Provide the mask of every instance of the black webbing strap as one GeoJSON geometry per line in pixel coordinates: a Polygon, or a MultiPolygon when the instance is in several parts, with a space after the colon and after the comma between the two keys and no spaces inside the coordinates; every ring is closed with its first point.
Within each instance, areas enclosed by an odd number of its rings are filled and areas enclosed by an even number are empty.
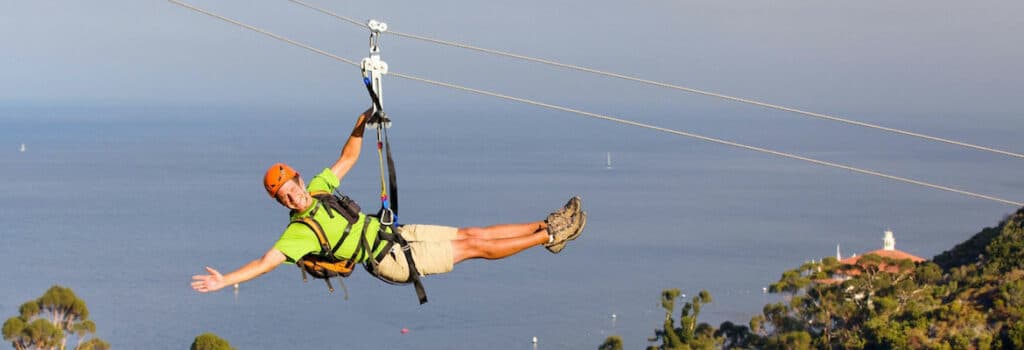
{"type": "MultiPolygon", "coordinates": [[[[365,235],[364,234],[361,238],[360,236],[359,246],[360,246],[359,250],[366,252],[366,256],[368,256],[373,253],[365,237],[365,235]]],[[[368,261],[375,266],[379,263],[377,261],[372,259],[368,259],[367,262],[368,261]]],[[[376,267],[373,268],[376,269],[376,267]]]]}
{"type": "Polygon", "coordinates": [[[380,250],[380,253],[372,257],[371,260],[375,262],[380,262],[390,251],[395,243],[389,240],[383,239],[379,233],[370,251],[373,252],[380,250]],[[383,242],[383,248],[379,249],[382,245],[383,242]]]}
{"type": "Polygon", "coordinates": [[[413,284],[418,298],[421,305],[426,303],[427,299],[424,287],[420,278],[420,275],[413,258],[411,248],[406,240],[397,232],[398,222],[398,194],[397,177],[395,169],[395,163],[392,154],[387,129],[384,129],[384,142],[386,150],[389,178],[390,206],[394,217],[391,221],[391,225],[387,226],[391,228],[391,233],[386,232],[384,224],[381,227],[379,235],[393,236],[393,241],[399,244],[405,255],[409,270],[409,279],[413,284]]]}
{"type": "Polygon", "coordinates": [[[372,87],[372,82],[369,78],[364,79],[364,84],[366,87],[374,105],[378,111],[384,111],[382,106],[379,97],[372,87]]]}
{"type": "Polygon", "coordinates": [[[396,243],[388,240],[382,239],[378,236],[378,242],[373,246],[373,251],[376,251],[380,243],[385,243],[384,248],[381,249],[380,253],[376,255],[373,259],[374,261],[379,262],[383,260],[391,251],[391,250],[396,243]]]}
{"type": "MultiPolygon", "coordinates": [[[[428,301],[422,282],[412,254],[411,247],[408,242],[398,233],[387,232],[382,229],[378,234],[378,238],[391,242],[391,246],[397,243],[403,252],[406,261],[409,267],[409,277],[408,281],[413,284],[418,298],[421,305],[428,301]]],[[[390,247],[377,257],[382,260],[391,250],[390,247]]],[[[374,275],[378,274],[374,270],[374,275]]],[[[383,225],[380,227],[387,227],[383,225]]]]}
{"type": "Polygon", "coordinates": [[[412,254],[411,248],[408,243],[398,232],[398,191],[396,168],[389,141],[388,130],[385,128],[383,133],[386,152],[389,175],[390,206],[394,217],[391,221],[391,225],[386,225],[392,229],[390,233],[386,231],[382,224],[379,235],[390,236],[394,238],[388,240],[399,244],[405,255],[409,270],[409,279],[413,284],[418,298],[421,305],[427,302],[427,296],[412,254]]]}
{"type": "Polygon", "coordinates": [[[324,208],[326,213],[330,219],[334,219],[334,216],[331,209],[330,210],[329,206],[324,204],[323,201],[318,199],[316,204],[318,208],[316,208],[311,212],[309,216],[311,217],[315,217],[316,211],[319,207],[323,207],[324,208]]]}
{"type": "Polygon", "coordinates": [[[392,228],[394,233],[395,226],[397,226],[398,206],[398,190],[396,170],[395,162],[393,158],[389,141],[388,130],[386,127],[383,131],[384,143],[389,175],[390,207],[395,217],[394,218],[392,228]]]}
{"type": "Polygon", "coordinates": [[[375,108],[374,113],[367,122],[370,123],[377,123],[379,128],[384,128],[386,133],[385,123],[389,121],[383,109],[379,96],[374,89],[372,85],[372,81],[368,78],[364,78],[364,83],[371,98],[373,104],[375,108]]]}
{"type": "Polygon", "coordinates": [[[369,216],[364,222],[364,224],[361,233],[359,237],[359,241],[356,248],[353,253],[351,260],[355,261],[359,261],[363,260],[363,257],[368,256],[373,253],[371,251],[367,251],[366,236],[367,229],[369,225],[369,216]]]}
{"type": "Polygon", "coordinates": [[[419,273],[413,258],[411,248],[405,240],[400,238],[401,240],[399,244],[405,255],[409,268],[409,278],[412,282],[418,298],[421,305],[424,304],[428,301],[419,273]]]}
{"type": "Polygon", "coordinates": [[[341,236],[331,251],[331,255],[333,256],[342,245],[342,244],[348,236],[350,233],[352,226],[354,226],[353,224],[349,224],[347,223],[342,235],[341,236]]]}
{"type": "Polygon", "coordinates": [[[347,237],[350,233],[351,229],[354,225],[346,220],[345,228],[341,236],[335,245],[331,247],[328,239],[321,225],[313,217],[320,206],[323,206],[329,217],[333,218],[332,210],[328,207],[330,206],[323,205],[323,201],[318,200],[316,204],[318,206],[311,212],[310,216],[295,220],[294,222],[303,224],[312,230],[320,243],[322,250],[320,255],[326,257],[334,257],[336,252],[338,251],[347,237]]]}
{"type": "MultiPolygon", "coordinates": [[[[390,208],[392,216],[389,225],[381,224],[377,239],[383,239],[392,243],[387,248],[388,253],[394,243],[398,243],[405,255],[409,270],[409,279],[413,284],[421,305],[427,302],[427,297],[412,255],[411,249],[407,241],[397,233],[398,209],[398,191],[395,161],[392,155],[388,134],[388,128],[384,126],[387,121],[379,96],[373,88],[372,80],[364,77],[364,83],[376,109],[373,117],[378,123],[379,130],[383,129],[383,144],[387,156],[390,208]],[[391,232],[387,232],[387,227],[391,227],[391,232]]],[[[374,276],[376,274],[376,264],[379,260],[375,256],[372,262],[374,276]]],[[[386,208],[382,206],[381,215],[386,208]]],[[[371,249],[367,254],[373,254],[371,249]]],[[[378,246],[375,241],[374,247],[378,246]]],[[[378,258],[383,258],[383,254],[378,258]]]]}

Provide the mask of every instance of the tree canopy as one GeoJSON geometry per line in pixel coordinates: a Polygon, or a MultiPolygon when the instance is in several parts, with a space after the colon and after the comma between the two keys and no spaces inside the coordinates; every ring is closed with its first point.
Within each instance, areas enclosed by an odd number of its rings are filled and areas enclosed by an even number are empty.
{"type": "Polygon", "coordinates": [[[72,290],[63,286],[55,285],[48,289],[41,297],[26,302],[19,307],[19,315],[6,320],[3,326],[3,336],[5,341],[9,341],[14,348],[19,350],[50,349],[67,349],[67,339],[72,336],[77,340],[72,350],[106,350],[110,348],[109,344],[101,339],[92,336],[96,331],[96,326],[92,320],[88,319],[89,312],[83,299],[78,298],[72,290]]]}
{"type": "Polygon", "coordinates": [[[207,332],[200,335],[195,338],[189,350],[235,350],[235,348],[230,345],[229,342],[212,333],[207,332]]]}
{"type": "Polygon", "coordinates": [[[992,227],[986,228],[966,241],[934,258],[934,262],[917,263],[874,255],[863,256],[856,264],[841,264],[834,257],[807,263],[783,273],[778,281],[769,287],[769,292],[784,294],[784,301],[767,305],[744,326],[725,321],[716,329],[705,324],[696,325],[701,305],[710,302],[711,297],[704,292],[683,306],[678,327],[671,316],[680,291],[668,289],[662,293],[662,306],[667,310],[665,323],[650,341],[661,343],[648,349],[980,349],[1000,350],[1024,348],[1024,207],[992,227]]]}

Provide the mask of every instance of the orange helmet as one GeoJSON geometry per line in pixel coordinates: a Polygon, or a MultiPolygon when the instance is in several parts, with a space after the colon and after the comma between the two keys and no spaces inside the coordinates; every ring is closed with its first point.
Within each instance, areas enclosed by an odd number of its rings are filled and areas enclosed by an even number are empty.
{"type": "Polygon", "coordinates": [[[267,192],[271,197],[275,197],[280,188],[288,181],[299,176],[299,173],[285,163],[277,163],[273,165],[266,171],[264,179],[264,186],[267,192]]]}

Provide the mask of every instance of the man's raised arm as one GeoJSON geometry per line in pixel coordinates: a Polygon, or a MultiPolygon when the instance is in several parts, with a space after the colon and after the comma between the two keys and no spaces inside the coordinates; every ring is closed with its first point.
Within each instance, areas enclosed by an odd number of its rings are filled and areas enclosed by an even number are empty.
{"type": "Polygon", "coordinates": [[[359,116],[355,125],[347,141],[343,147],[342,152],[339,158],[330,168],[340,181],[354,165],[358,159],[361,151],[362,143],[366,120],[373,114],[373,107],[365,111],[359,116]]]}

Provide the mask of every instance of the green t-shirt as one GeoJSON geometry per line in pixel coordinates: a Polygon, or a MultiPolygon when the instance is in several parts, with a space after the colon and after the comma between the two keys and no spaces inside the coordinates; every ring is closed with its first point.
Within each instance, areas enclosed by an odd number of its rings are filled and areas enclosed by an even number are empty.
{"type": "MultiPolygon", "coordinates": [[[[274,246],[287,257],[286,263],[294,263],[308,253],[320,253],[321,247],[314,233],[307,225],[296,223],[290,223],[274,246]]],[[[360,234],[365,231],[367,243],[372,247],[378,234],[380,223],[377,218],[360,213],[359,218],[352,226],[349,234],[335,254],[339,258],[349,259],[357,250],[360,234]]],[[[334,219],[328,215],[326,206],[322,206],[314,197],[312,205],[304,211],[293,213],[290,219],[293,220],[304,217],[309,217],[314,208],[318,208],[312,217],[321,225],[331,246],[335,246],[342,235],[348,223],[340,213],[333,213],[334,219]]],[[[311,179],[307,188],[309,192],[321,191],[333,193],[339,184],[339,180],[330,169],[325,169],[320,173],[311,179]]],[[[377,256],[384,247],[383,242],[372,255],[362,253],[354,259],[358,262],[365,262],[369,257],[377,256]]]]}

